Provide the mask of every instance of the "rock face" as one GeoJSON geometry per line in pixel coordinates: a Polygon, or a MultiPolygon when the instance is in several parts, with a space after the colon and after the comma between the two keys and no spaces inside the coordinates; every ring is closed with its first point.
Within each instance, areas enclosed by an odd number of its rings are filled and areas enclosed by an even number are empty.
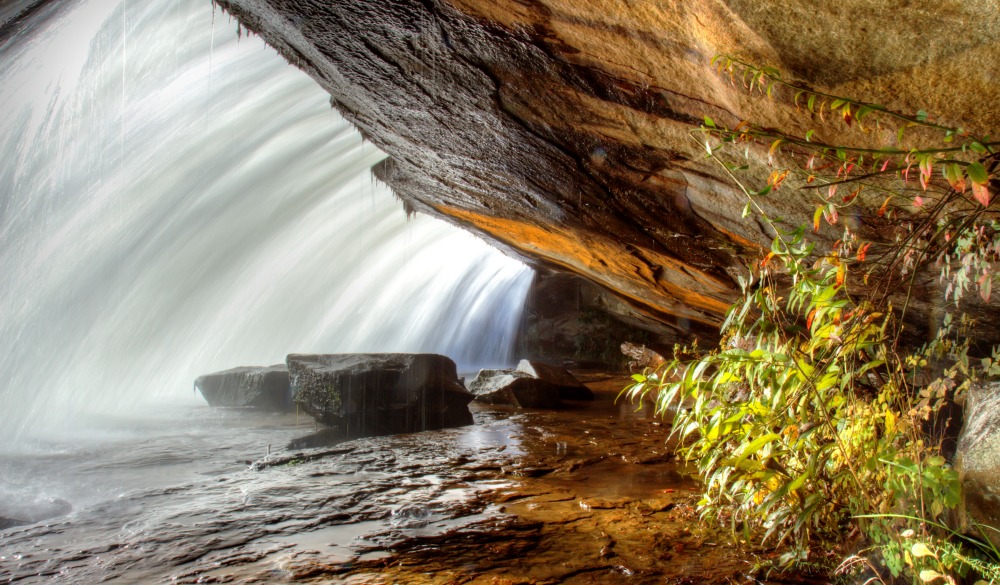
{"type": "Polygon", "coordinates": [[[194,385],[212,407],[246,407],[272,411],[288,411],[292,406],[288,370],[284,364],[267,367],[240,367],[200,376],[195,380],[194,385]]]}
{"type": "Polygon", "coordinates": [[[495,370],[483,369],[469,384],[469,389],[475,396],[475,400],[491,404],[510,405],[520,408],[556,408],[560,406],[560,388],[556,385],[524,372],[513,370],[495,370]]]}
{"type": "Polygon", "coordinates": [[[472,416],[467,404],[474,398],[459,382],[455,363],[448,357],[432,354],[347,354],[303,355],[291,354],[286,360],[291,380],[291,387],[295,402],[321,424],[337,428],[346,436],[357,437],[413,432],[472,424],[472,416]]]}
{"type": "Polygon", "coordinates": [[[959,439],[956,466],[962,482],[963,498],[960,520],[963,528],[979,536],[989,538],[995,546],[1000,547],[1000,500],[1000,384],[992,383],[970,389],[966,402],[965,423],[959,439]],[[975,529],[970,520],[993,528],[981,532],[975,529]]]}
{"type": "MultiPolygon", "coordinates": [[[[908,112],[931,111],[937,120],[983,134],[1000,127],[1000,102],[991,98],[1000,74],[1000,15],[992,1],[886,3],[881,0],[828,4],[803,1],[693,0],[619,2],[610,0],[345,0],[329,3],[288,0],[215,0],[328,91],[335,106],[390,158],[376,172],[410,208],[448,220],[535,264],[575,273],[609,290],[677,335],[712,337],[738,292],[735,279],[773,237],[764,224],[739,217],[746,200],[720,167],[704,157],[703,144],[692,134],[705,115],[732,128],[742,119],[798,137],[820,124],[786,97],[749,96],[745,88],[710,68],[711,57],[726,52],[760,65],[776,67],[806,86],[908,112]]],[[[857,199],[851,228],[864,240],[891,241],[894,227],[875,213],[883,200],[857,199]]],[[[815,198],[791,194],[764,202],[767,213],[797,226],[811,222],[815,198]]],[[[826,142],[866,145],[873,135],[851,127],[822,126],[826,142]]],[[[933,314],[928,290],[919,291],[908,315],[933,314]]],[[[842,226],[823,226],[814,238],[831,244],[842,235],[842,226]]],[[[766,144],[758,155],[766,179],[766,144]]]]}
{"type": "Polygon", "coordinates": [[[517,371],[525,373],[557,387],[560,398],[566,400],[594,400],[594,393],[579,381],[565,368],[532,360],[523,359],[518,364],[517,371]]]}

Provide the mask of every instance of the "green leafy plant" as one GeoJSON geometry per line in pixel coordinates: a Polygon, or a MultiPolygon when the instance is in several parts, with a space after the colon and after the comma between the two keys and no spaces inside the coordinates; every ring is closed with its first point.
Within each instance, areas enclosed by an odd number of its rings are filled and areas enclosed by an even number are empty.
{"type": "Polygon", "coordinates": [[[928,433],[929,420],[941,405],[956,402],[973,381],[998,374],[997,353],[977,365],[969,356],[967,329],[975,325],[958,306],[969,290],[977,289],[984,303],[990,300],[1000,245],[1000,225],[991,217],[998,143],[932,121],[926,113],[900,114],[878,105],[819,92],[784,79],[777,70],[722,56],[712,62],[722,74],[773,100],[784,96],[807,116],[834,116],[876,145],[840,145],[821,141],[814,129],[798,137],[743,121],[730,128],[707,117],[694,137],[747,197],[744,216],[755,215],[774,230],[773,243],[739,280],[743,296],[726,314],[719,347],[707,352],[678,347],[673,360],[657,370],[635,375],[625,394],[634,400],[655,392],[657,413],[672,418],[683,456],[695,464],[704,482],[703,517],[728,521],[734,530],[788,546],[781,564],[836,566],[848,548],[871,547],[880,553],[877,567],[864,556],[848,556],[841,570],[869,566],[921,582],[951,581],[973,573],[993,581],[999,573],[997,552],[949,531],[947,515],[959,502],[961,490],[957,474],[942,455],[940,438],[928,433]],[[901,341],[914,276],[936,265],[946,296],[956,303],[956,317],[948,313],[928,343],[914,348],[901,341]],[[811,225],[789,226],[767,214],[766,201],[780,191],[812,198],[817,205],[811,225]],[[839,219],[847,210],[895,225],[888,238],[866,239],[839,219]],[[821,250],[809,232],[819,232],[823,223],[843,228],[839,241],[821,250]]]}

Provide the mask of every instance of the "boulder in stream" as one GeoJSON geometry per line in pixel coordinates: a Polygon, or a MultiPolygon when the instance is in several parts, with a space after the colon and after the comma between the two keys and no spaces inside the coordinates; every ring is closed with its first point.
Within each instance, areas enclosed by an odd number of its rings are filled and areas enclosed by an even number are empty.
{"type": "Polygon", "coordinates": [[[271,411],[289,411],[292,407],[288,369],[283,363],[268,367],[240,367],[199,376],[193,384],[212,407],[236,407],[253,408],[271,411]]]}
{"type": "Polygon", "coordinates": [[[569,371],[562,367],[523,358],[518,364],[517,371],[522,372],[553,385],[557,387],[561,399],[568,400],[595,400],[593,392],[572,375],[569,371]]]}
{"type": "Polygon", "coordinates": [[[554,384],[521,371],[511,370],[497,370],[483,369],[469,384],[469,389],[475,396],[477,401],[493,404],[508,404],[520,408],[556,408],[560,406],[560,388],[554,384]]]}
{"type": "Polygon", "coordinates": [[[320,354],[312,355],[292,354],[286,357],[294,401],[318,422],[336,428],[347,437],[372,436],[414,432],[473,424],[472,416],[467,404],[474,398],[459,382],[456,364],[444,355],[395,353],[391,354],[320,354]]]}
{"type": "Polygon", "coordinates": [[[962,502],[959,512],[959,520],[962,529],[976,536],[987,538],[996,546],[1000,548],[1000,383],[979,384],[969,389],[965,407],[965,422],[958,443],[956,459],[956,468],[959,473],[962,486],[962,502]],[[976,528],[981,524],[985,529],[976,528]]]}

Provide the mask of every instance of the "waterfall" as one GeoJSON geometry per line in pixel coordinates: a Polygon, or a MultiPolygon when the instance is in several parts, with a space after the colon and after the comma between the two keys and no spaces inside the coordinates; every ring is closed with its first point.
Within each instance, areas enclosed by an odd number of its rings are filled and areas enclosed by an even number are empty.
{"type": "Polygon", "coordinates": [[[90,413],[117,413],[147,407],[148,400],[190,400],[193,377],[232,366],[277,364],[290,352],[423,351],[449,354],[463,370],[511,362],[510,347],[532,271],[456,228],[423,216],[409,220],[385,187],[372,180],[368,168],[384,157],[333,111],[323,90],[254,37],[238,36],[236,23],[205,0],[78,0],[48,4],[0,42],[0,237],[0,437],[7,443],[65,426],[90,413]]]}

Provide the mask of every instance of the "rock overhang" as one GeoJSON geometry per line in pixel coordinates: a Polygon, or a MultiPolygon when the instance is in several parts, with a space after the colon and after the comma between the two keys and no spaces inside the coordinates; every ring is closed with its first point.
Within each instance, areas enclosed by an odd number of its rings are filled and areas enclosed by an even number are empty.
{"type": "MultiPolygon", "coordinates": [[[[740,216],[745,196],[706,158],[694,132],[705,115],[732,125],[743,118],[800,135],[817,122],[789,103],[752,97],[708,65],[714,54],[735,53],[757,63],[782,67],[809,85],[905,111],[932,109],[941,120],[985,131],[1000,124],[1000,107],[981,99],[1000,74],[1000,65],[989,57],[1000,46],[1000,17],[974,2],[958,5],[925,2],[906,8],[868,0],[827,8],[804,2],[753,3],[740,1],[606,2],[483,0],[347,0],[333,4],[287,0],[219,0],[220,4],[328,90],[336,107],[391,159],[376,172],[410,208],[456,224],[535,264],[573,272],[612,291],[634,307],[679,335],[710,336],[739,292],[735,279],[773,237],[761,223],[740,216]],[[901,10],[913,18],[895,18],[901,10]]],[[[815,205],[807,197],[772,198],[769,211],[794,224],[808,222],[815,205]]],[[[839,235],[831,228],[814,237],[831,243],[839,235]]],[[[927,305],[937,303],[928,281],[927,305]]],[[[877,235],[880,225],[857,225],[877,235]]]]}

